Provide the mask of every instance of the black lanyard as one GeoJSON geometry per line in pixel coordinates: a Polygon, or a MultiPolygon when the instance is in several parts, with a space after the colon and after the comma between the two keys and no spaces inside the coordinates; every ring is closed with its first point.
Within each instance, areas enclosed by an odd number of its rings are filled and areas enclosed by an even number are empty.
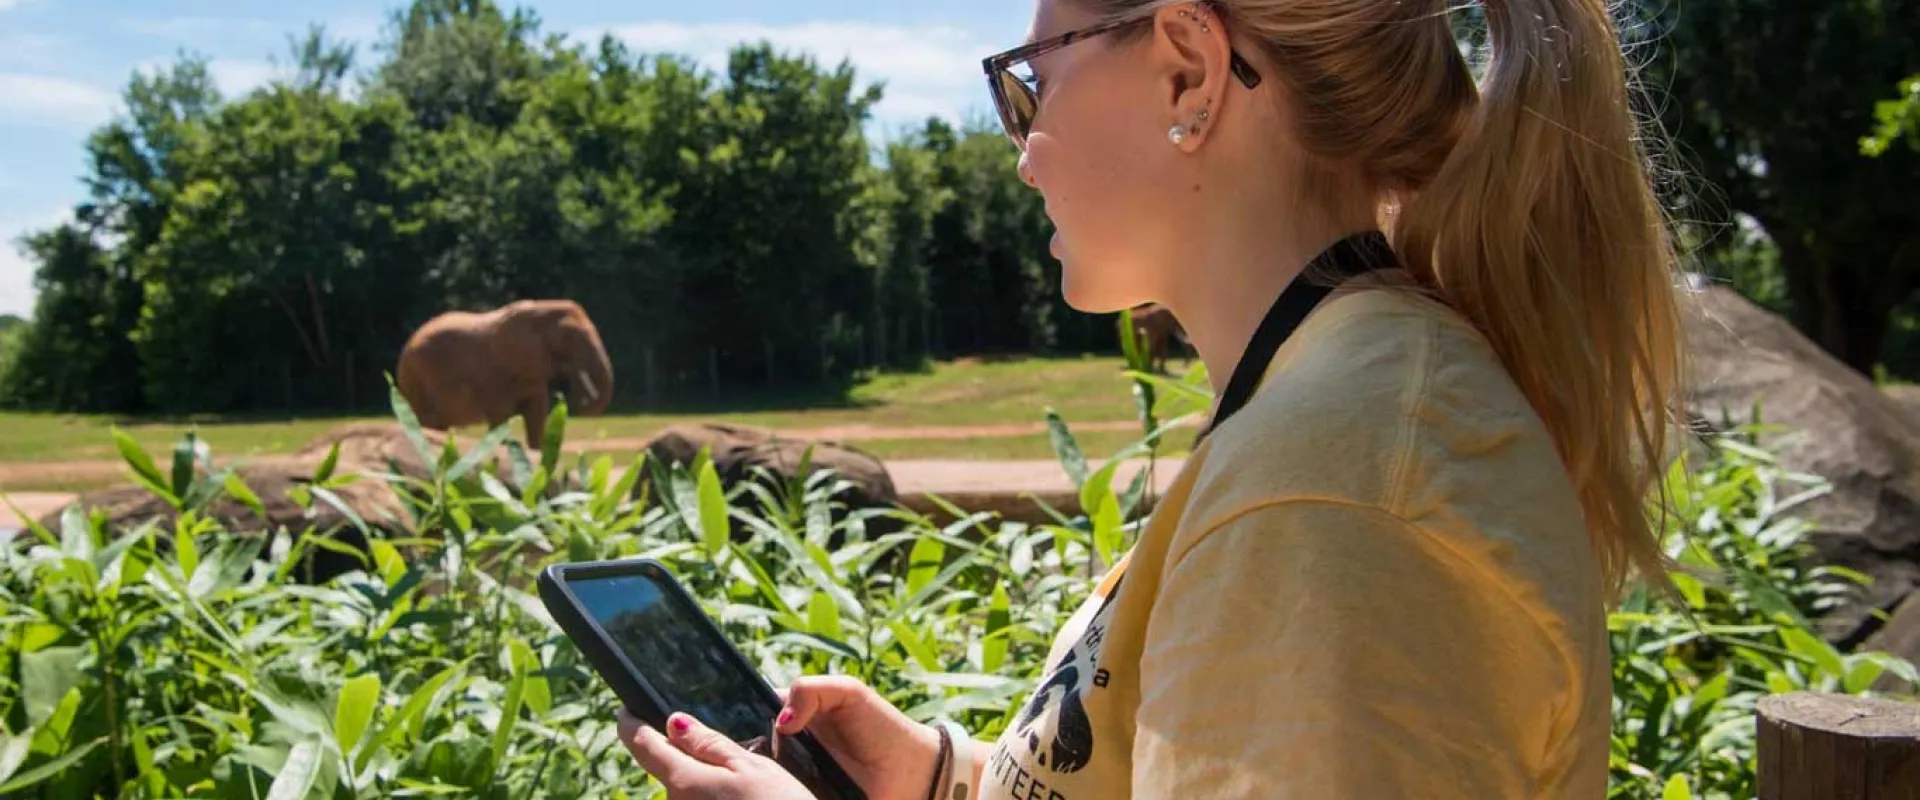
{"type": "Polygon", "coordinates": [[[1374,270],[1396,268],[1399,263],[1384,234],[1378,231],[1366,231],[1339,240],[1320,253],[1282,293],[1258,326],[1230,377],[1214,416],[1195,440],[1196,445],[1251,399],[1274,355],[1317,305],[1337,287],[1314,279],[1330,276],[1342,281],[1374,270]]]}

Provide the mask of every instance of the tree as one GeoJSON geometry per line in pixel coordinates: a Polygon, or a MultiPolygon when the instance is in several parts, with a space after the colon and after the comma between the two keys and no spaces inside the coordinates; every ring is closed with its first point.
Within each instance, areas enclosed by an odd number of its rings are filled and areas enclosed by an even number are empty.
{"type": "Polygon", "coordinates": [[[1708,184],[1671,186],[1682,219],[1723,230],[1738,214],[1753,218],[1777,248],[1795,324],[1839,359],[1866,373],[1881,357],[1891,313],[1920,289],[1920,207],[1912,199],[1913,176],[1920,171],[1920,152],[1891,152],[1876,161],[1861,153],[1859,138],[1872,127],[1874,103],[1913,68],[1913,54],[1920,51],[1920,0],[1836,0],[1820,3],[1777,3],[1770,0],[1694,0],[1677,7],[1647,2],[1639,7],[1643,26],[1629,30],[1628,37],[1660,48],[1644,70],[1662,126],[1678,146],[1678,164],[1708,184]]]}

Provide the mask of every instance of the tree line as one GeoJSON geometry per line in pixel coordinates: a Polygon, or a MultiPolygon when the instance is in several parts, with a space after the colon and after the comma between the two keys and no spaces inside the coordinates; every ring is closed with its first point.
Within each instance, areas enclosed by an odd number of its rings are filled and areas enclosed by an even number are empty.
{"type": "MultiPolygon", "coordinates": [[[[620,404],[712,395],[742,387],[845,387],[867,368],[906,367],[954,353],[1110,350],[1113,320],[1076,313],[1062,303],[1040,200],[1015,174],[1015,152],[990,122],[955,126],[933,120],[895,142],[871,142],[861,132],[882,90],[859,87],[852,70],[746,43],[717,74],[670,55],[633,53],[613,39],[578,44],[542,34],[536,16],[478,0],[418,0],[394,13],[377,63],[358,71],[357,53],[312,30],[294,46],[295,75],[240,98],[221,98],[199,59],[131,79],[124,114],[89,137],[84,167],[89,196],[66,223],[26,238],[40,296],[30,324],[0,334],[0,403],[18,407],[127,412],[374,408],[405,336],[432,314],[539,296],[577,298],[599,324],[616,368],[620,404]]],[[[1767,0],[1626,3],[1622,27],[1658,133],[1654,155],[1690,267],[1720,278],[1784,315],[1851,367],[1920,376],[1920,294],[1919,111],[1920,0],[1852,0],[1783,6],[1767,0]]],[[[1464,46],[1485,48],[1485,33],[1471,12],[1454,18],[1464,46]]]]}
{"type": "Polygon", "coordinates": [[[86,144],[86,199],[65,223],[25,238],[40,297],[0,380],[0,397],[13,406],[111,412],[236,412],[379,407],[400,348],[418,324],[447,309],[481,310],[525,297],[575,298],[601,328],[625,403],[700,397],[740,387],[841,387],[869,367],[913,367],[945,353],[1111,349],[1113,325],[1064,307],[1039,197],[1016,176],[1015,151],[994,124],[951,125],[936,119],[895,142],[871,143],[862,132],[882,88],[859,88],[854,72],[752,43],[735,48],[723,72],[704,71],[679,56],[635,53],[610,37],[588,46],[542,35],[531,12],[506,12],[485,0],[419,0],[393,17],[381,61],[356,76],[356,53],[314,29],[295,44],[293,76],[238,98],[222,98],[198,57],[131,79],[122,116],[92,133],[86,144]]]}

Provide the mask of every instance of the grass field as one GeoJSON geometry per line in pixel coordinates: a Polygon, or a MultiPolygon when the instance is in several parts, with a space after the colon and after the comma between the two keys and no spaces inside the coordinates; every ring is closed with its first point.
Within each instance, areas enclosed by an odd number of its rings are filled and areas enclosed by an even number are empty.
{"type": "MultiPolygon", "coordinates": [[[[902,436],[860,440],[855,444],[884,458],[947,458],[1004,459],[1052,457],[1044,434],[954,437],[913,436],[907,429],[1042,424],[1046,406],[1056,408],[1069,423],[1120,422],[1134,419],[1132,402],[1119,358],[1083,358],[944,361],[925,373],[884,374],[857,388],[845,402],[815,402],[793,397],[737,397],[722,405],[574,419],[569,423],[568,442],[588,450],[608,449],[594,445],[647,437],[673,422],[724,421],[786,429],[816,429],[853,426],[899,429],[902,436]]],[[[222,459],[292,452],[329,429],[356,419],[343,417],[228,421],[217,419],[173,420],[121,420],[98,416],[0,413],[0,464],[116,459],[109,428],[116,424],[157,455],[189,428],[196,428],[222,459]]],[[[1091,430],[1079,434],[1091,455],[1107,454],[1138,437],[1134,430],[1091,430]]],[[[1167,443],[1177,452],[1191,437],[1176,436],[1167,443]]]]}

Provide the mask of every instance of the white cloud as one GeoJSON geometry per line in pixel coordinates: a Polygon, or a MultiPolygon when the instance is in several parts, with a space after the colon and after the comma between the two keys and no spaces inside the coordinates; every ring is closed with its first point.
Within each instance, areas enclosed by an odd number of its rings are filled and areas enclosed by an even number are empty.
{"type": "Polygon", "coordinates": [[[233,59],[216,59],[209,63],[208,70],[223,96],[229,98],[237,98],[274,80],[288,78],[289,71],[285,67],[263,60],[233,59]]]}
{"type": "Polygon", "coordinates": [[[6,99],[0,106],[0,121],[36,125],[79,128],[89,128],[110,118],[118,106],[119,100],[115,94],[91,85],[64,78],[28,73],[0,73],[0,98],[6,99]]]}
{"type": "Polygon", "coordinates": [[[727,23],[694,25],[668,22],[648,22],[614,25],[580,32],[579,40],[595,43],[604,32],[643,52],[683,54],[714,70],[724,70],[728,51],[737,44],[766,40],[779,49],[806,52],[828,67],[848,59],[861,80],[884,82],[884,97],[875,115],[889,121],[912,123],[934,114],[958,121],[985,102],[986,92],[979,66],[980,59],[997,48],[963,29],[950,26],[901,26],[856,22],[821,21],[786,25],[727,23]]]}
{"type": "Polygon", "coordinates": [[[9,10],[22,4],[23,0],[0,0],[0,11],[4,11],[9,10]]]}

